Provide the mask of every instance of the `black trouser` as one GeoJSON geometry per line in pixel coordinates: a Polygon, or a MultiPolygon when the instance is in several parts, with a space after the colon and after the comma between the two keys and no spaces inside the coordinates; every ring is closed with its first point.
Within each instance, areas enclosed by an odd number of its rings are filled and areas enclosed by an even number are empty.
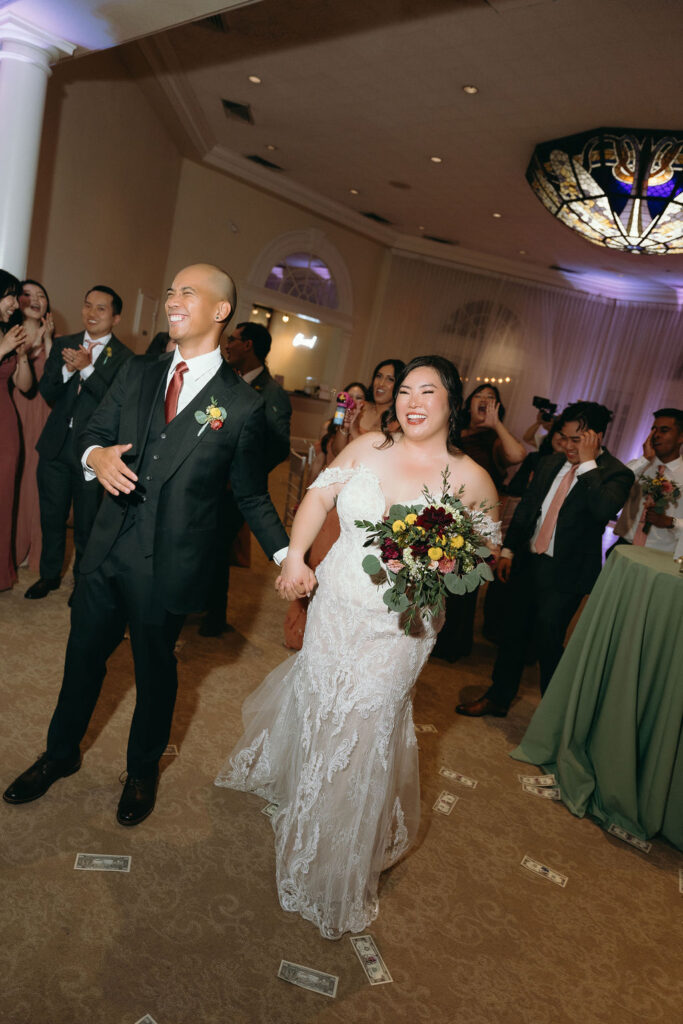
{"type": "Polygon", "coordinates": [[[471,654],[473,643],[473,633],[478,591],[460,595],[447,595],[445,602],[445,620],[436,642],[433,652],[436,656],[452,660],[471,654]]]}
{"type": "Polygon", "coordinates": [[[71,428],[58,455],[51,459],[41,456],[38,463],[37,474],[42,540],[42,547],[40,563],[40,576],[49,579],[61,576],[64,561],[66,538],[66,525],[71,505],[73,500],[74,543],[75,547],[74,576],[78,576],[79,563],[89,537],[102,495],[102,489],[97,480],[85,481],[81,464],[75,452],[73,433],[71,428]]]}
{"type": "Polygon", "coordinates": [[[206,615],[208,619],[221,625],[226,620],[230,574],[230,558],[233,545],[245,520],[231,491],[227,491],[220,507],[218,540],[214,553],[213,575],[208,588],[206,615]]]}
{"type": "Polygon", "coordinates": [[[583,593],[558,590],[552,558],[545,555],[517,555],[513,562],[511,577],[505,587],[509,588],[503,626],[503,636],[492,674],[493,683],[485,696],[502,707],[508,707],[516,695],[525,663],[525,656],[530,638],[534,639],[540,667],[540,688],[543,695],[563,653],[566,630],[583,597],[583,593]]]}
{"type": "Polygon", "coordinates": [[[127,767],[130,776],[143,777],[154,772],[169,739],[177,688],[177,674],[174,647],[185,617],[169,613],[162,607],[152,574],[151,557],[145,558],[133,525],[121,534],[110,554],[96,571],[81,575],[74,597],[71,628],[67,648],[62,689],[48,730],[47,753],[50,758],[70,758],[76,755],[98,699],[106,671],[106,662],[122,638],[128,622],[135,669],[136,703],[128,740],[127,767]]]}

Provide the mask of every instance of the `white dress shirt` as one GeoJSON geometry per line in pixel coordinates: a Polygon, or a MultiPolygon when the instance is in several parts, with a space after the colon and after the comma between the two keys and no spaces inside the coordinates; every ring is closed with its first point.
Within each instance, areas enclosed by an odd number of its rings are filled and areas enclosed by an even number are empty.
{"type": "Polygon", "coordinates": [[[664,528],[651,525],[646,537],[645,547],[673,553],[683,537],[683,456],[665,464],[655,459],[649,460],[643,456],[629,462],[628,466],[634,473],[636,478],[614,529],[615,534],[632,543],[643,511],[645,497],[639,479],[642,475],[653,479],[661,465],[664,471],[663,475],[680,488],[682,497],[667,507],[665,514],[674,518],[673,528],[664,528]]]}
{"type": "MultiPolygon", "coordinates": [[[[572,468],[572,464],[565,460],[554,478],[542,504],[536,527],[530,540],[530,550],[535,553],[535,543],[546,515],[554,497],[563,479],[572,468]]],[[[594,469],[598,468],[596,460],[589,460],[578,465],[574,478],[568,490],[567,495],[571,492],[580,476],[594,469]]],[[[554,555],[555,529],[550,540],[548,547],[544,554],[551,557],[554,555]]],[[[513,559],[514,553],[509,549],[504,547],[501,551],[501,557],[513,559]]]]}
{"type": "Polygon", "coordinates": [[[255,368],[244,373],[240,375],[242,380],[246,383],[249,384],[259,376],[263,372],[264,366],[259,366],[255,368]]]}

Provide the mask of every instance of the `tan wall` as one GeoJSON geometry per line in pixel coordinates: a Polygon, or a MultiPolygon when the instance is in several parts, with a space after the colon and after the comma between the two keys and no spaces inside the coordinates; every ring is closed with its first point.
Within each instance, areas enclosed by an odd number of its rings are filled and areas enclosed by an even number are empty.
{"type": "MultiPolygon", "coordinates": [[[[167,267],[168,280],[181,267],[197,261],[209,261],[225,267],[234,276],[238,289],[248,281],[253,264],[262,250],[277,237],[288,232],[318,228],[338,250],[346,265],[351,278],[353,295],[353,327],[346,364],[337,376],[344,380],[358,375],[369,326],[384,250],[383,246],[221,173],[184,159],[182,168],[167,267]],[[230,228],[231,220],[239,228],[235,234],[230,228]]],[[[288,386],[299,386],[298,376],[286,382],[288,386]]],[[[250,317],[247,307],[238,311],[246,318],[250,317]]]]}
{"type": "Polygon", "coordinates": [[[80,311],[84,291],[94,283],[109,284],[121,294],[125,310],[117,334],[139,351],[147,340],[131,334],[138,289],[152,296],[161,296],[181,160],[163,125],[114,53],[107,51],[57,66],[49,83],[27,274],[43,282],[50,294],[59,333],[81,330],[80,311]]]}

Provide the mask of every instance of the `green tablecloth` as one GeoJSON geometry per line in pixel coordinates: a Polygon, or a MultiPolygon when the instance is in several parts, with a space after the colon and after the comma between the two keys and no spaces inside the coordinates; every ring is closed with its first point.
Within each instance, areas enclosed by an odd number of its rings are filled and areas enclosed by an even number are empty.
{"type": "Polygon", "coordinates": [[[671,555],[640,547],[618,546],[606,562],[545,695],[532,719],[522,742],[510,756],[534,764],[556,774],[564,803],[577,816],[589,815],[607,829],[612,822],[645,839],[660,832],[683,850],[683,578],[671,555]]]}

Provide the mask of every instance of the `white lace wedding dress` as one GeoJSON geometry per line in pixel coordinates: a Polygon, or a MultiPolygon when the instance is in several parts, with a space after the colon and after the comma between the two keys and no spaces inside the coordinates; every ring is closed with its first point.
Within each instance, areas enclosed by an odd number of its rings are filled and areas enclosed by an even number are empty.
{"type": "MultiPolygon", "coordinates": [[[[412,716],[412,696],[415,683],[432,647],[441,624],[426,616],[412,635],[406,636],[397,614],[386,609],[381,592],[362,568],[362,560],[371,549],[362,547],[367,534],[354,525],[357,518],[377,522],[385,512],[385,499],[376,475],[361,465],[351,470],[326,469],[311,486],[320,487],[343,483],[336,502],[342,534],[317,569],[319,585],[311,601],[302,650],[269,674],[243,706],[245,732],[215,781],[217,785],[256,793],[279,806],[272,819],[276,845],[277,885],[281,906],[315,923],[324,937],[339,938],[345,931],[362,932],[378,914],[378,875],[402,856],[416,836],[419,820],[418,754],[412,716]]],[[[405,504],[424,504],[424,500],[406,497],[405,504]]]]}

